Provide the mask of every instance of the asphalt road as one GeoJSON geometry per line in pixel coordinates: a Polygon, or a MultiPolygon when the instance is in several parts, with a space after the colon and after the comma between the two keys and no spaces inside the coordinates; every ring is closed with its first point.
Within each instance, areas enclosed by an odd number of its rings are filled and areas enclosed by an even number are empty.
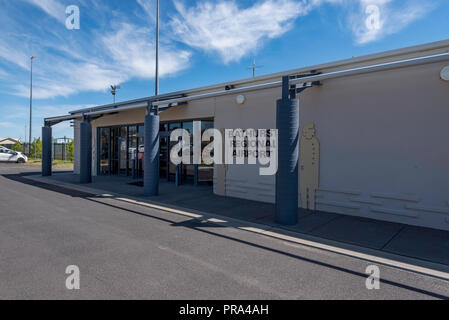
{"type": "Polygon", "coordinates": [[[223,227],[210,223],[201,223],[183,216],[122,202],[114,199],[98,197],[62,188],[51,188],[31,182],[16,173],[36,170],[36,168],[13,164],[0,164],[0,299],[439,299],[449,297],[449,282],[379,264],[381,281],[379,290],[368,290],[365,284],[367,276],[364,271],[371,263],[333,253],[293,244],[229,227],[223,227]],[[66,289],[66,268],[70,265],[77,265],[80,271],[80,290],[66,289]]]}

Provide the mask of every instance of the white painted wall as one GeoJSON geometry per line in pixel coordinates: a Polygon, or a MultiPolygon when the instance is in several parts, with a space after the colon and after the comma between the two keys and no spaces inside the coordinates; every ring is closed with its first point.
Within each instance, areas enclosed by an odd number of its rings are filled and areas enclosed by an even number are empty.
{"type": "Polygon", "coordinates": [[[445,63],[434,64],[327,81],[322,87],[308,90],[301,98],[300,109],[300,123],[301,129],[307,122],[314,122],[321,145],[320,187],[317,209],[322,210],[445,229],[449,229],[449,150],[448,146],[449,130],[447,123],[449,116],[449,83],[439,80],[439,73],[445,63]]]}

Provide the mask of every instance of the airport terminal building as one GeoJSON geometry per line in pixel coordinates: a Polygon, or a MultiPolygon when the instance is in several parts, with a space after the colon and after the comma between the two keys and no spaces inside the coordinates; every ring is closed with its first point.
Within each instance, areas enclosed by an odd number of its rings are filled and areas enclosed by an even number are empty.
{"type": "Polygon", "coordinates": [[[290,211],[292,203],[298,208],[331,212],[440,229],[449,231],[449,40],[400,49],[231,82],[74,111],[69,114],[45,119],[43,130],[43,175],[51,175],[51,142],[51,126],[62,121],[74,121],[75,159],[75,172],[83,183],[88,183],[93,175],[125,175],[144,179],[146,193],[156,194],[160,178],[175,184],[199,184],[213,188],[214,194],[279,204],[279,210],[290,211]],[[179,127],[189,131],[214,129],[279,129],[279,174],[263,176],[258,173],[260,165],[248,164],[183,164],[176,166],[169,161],[170,133],[179,127]]]}

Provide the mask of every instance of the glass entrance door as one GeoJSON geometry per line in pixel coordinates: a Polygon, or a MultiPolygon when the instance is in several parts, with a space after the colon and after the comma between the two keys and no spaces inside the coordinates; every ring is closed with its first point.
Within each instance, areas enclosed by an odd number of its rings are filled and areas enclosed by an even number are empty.
{"type": "Polygon", "coordinates": [[[110,134],[110,129],[108,128],[100,128],[99,131],[99,150],[98,154],[99,158],[99,163],[98,168],[101,175],[109,174],[109,161],[110,157],[109,156],[110,134]]]}
{"type": "Polygon", "coordinates": [[[137,154],[137,126],[118,126],[114,127],[108,127],[98,128],[97,135],[98,133],[98,174],[103,175],[130,175],[132,166],[132,153],[137,154]]]}
{"type": "Polygon", "coordinates": [[[139,178],[143,178],[144,174],[144,154],[145,150],[144,145],[144,126],[142,125],[138,125],[137,128],[138,145],[137,152],[137,177],[139,178]]]}
{"type": "Polygon", "coordinates": [[[119,173],[122,175],[127,175],[127,146],[128,142],[127,135],[127,127],[120,127],[119,146],[119,168],[120,166],[119,173]]]}
{"type": "Polygon", "coordinates": [[[128,169],[129,167],[128,175],[136,175],[137,165],[136,167],[137,149],[137,127],[135,126],[129,126],[128,129],[128,169]]]}
{"type": "MultiPolygon", "coordinates": [[[[160,177],[173,182],[176,180],[176,167],[170,160],[170,151],[173,146],[179,142],[175,141],[170,141],[170,135],[173,130],[180,128],[187,130],[191,134],[190,147],[191,152],[190,157],[190,164],[184,164],[180,165],[180,175],[181,183],[185,183],[190,184],[194,183],[195,167],[193,163],[193,121],[182,121],[184,122],[161,123],[160,126],[160,177]]],[[[213,185],[213,165],[207,165],[203,163],[198,165],[198,182],[201,184],[213,185]]],[[[213,120],[197,120],[201,122],[201,135],[208,129],[213,128],[214,124],[213,120]]],[[[208,143],[209,142],[201,142],[201,152],[208,143]]]]}
{"type": "Polygon", "coordinates": [[[169,151],[169,136],[167,131],[162,129],[167,125],[162,123],[161,127],[159,139],[160,152],[159,153],[159,164],[160,178],[167,179],[168,177],[168,173],[169,151]]]}
{"type": "Polygon", "coordinates": [[[111,128],[110,137],[110,165],[111,165],[109,174],[114,175],[118,174],[119,166],[119,128],[111,128]]]}
{"type": "MultiPolygon", "coordinates": [[[[174,165],[171,161],[167,161],[169,162],[168,169],[168,181],[175,181],[176,179],[176,165],[174,165]]],[[[168,130],[169,134],[174,130],[180,128],[181,128],[181,123],[177,122],[175,123],[169,123],[168,126],[168,130]]],[[[174,142],[169,140],[169,142],[168,155],[169,155],[171,148],[179,142],[174,141],[174,142]]]]}
{"type": "MultiPolygon", "coordinates": [[[[208,185],[213,185],[213,183],[214,165],[208,165],[204,163],[201,163],[198,167],[198,179],[199,183],[207,184],[208,185]]],[[[201,135],[203,135],[206,130],[215,128],[214,127],[214,121],[212,120],[205,120],[201,121],[201,135]]],[[[209,142],[201,142],[201,153],[205,148],[209,142]]]]}
{"type": "Polygon", "coordinates": [[[193,121],[186,121],[182,123],[182,128],[188,131],[188,132],[190,136],[190,156],[189,154],[190,160],[190,164],[182,164],[181,169],[181,179],[182,183],[186,183],[190,184],[194,183],[194,177],[195,169],[193,164],[193,121]]]}

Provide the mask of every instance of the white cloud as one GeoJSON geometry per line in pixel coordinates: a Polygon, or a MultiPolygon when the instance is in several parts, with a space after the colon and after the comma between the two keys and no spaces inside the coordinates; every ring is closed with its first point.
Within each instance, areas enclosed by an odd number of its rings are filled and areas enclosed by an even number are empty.
{"type": "Polygon", "coordinates": [[[0,79],[6,79],[9,75],[10,77],[10,74],[4,70],[2,69],[0,69],[0,79]]]}
{"type": "Polygon", "coordinates": [[[154,21],[156,20],[155,14],[156,10],[156,5],[154,0],[137,0],[137,2],[144,10],[148,17],[149,16],[153,22],[154,21]]]}
{"type": "Polygon", "coordinates": [[[2,121],[4,122],[0,122],[0,127],[9,128],[14,128],[15,126],[15,124],[11,122],[6,122],[2,121]]]}
{"type": "Polygon", "coordinates": [[[224,62],[238,61],[243,57],[256,50],[263,44],[264,40],[276,38],[288,32],[297,18],[306,15],[312,10],[326,4],[331,4],[339,6],[345,11],[345,18],[357,43],[362,44],[378,40],[390,34],[397,33],[411,23],[426,15],[433,6],[426,1],[403,0],[397,7],[398,0],[262,0],[249,7],[243,8],[232,0],[226,0],[198,2],[193,6],[188,7],[178,0],[174,0],[177,13],[171,17],[170,26],[176,36],[176,40],[209,53],[218,53],[224,62]],[[366,23],[370,13],[366,8],[371,5],[379,9],[379,22],[374,28],[366,23]]]}
{"type": "Polygon", "coordinates": [[[264,0],[246,8],[240,8],[235,1],[201,2],[187,9],[180,1],[175,1],[177,14],[171,18],[170,25],[178,40],[192,47],[199,48],[211,53],[217,52],[225,63],[239,60],[244,56],[259,47],[265,39],[272,39],[280,36],[290,29],[295,18],[308,13],[314,1],[274,0],[264,0]]]}
{"type": "MultiPolygon", "coordinates": [[[[100,35],[93,40],[101,47],[103,59],[99,59],[84,51],[79,51],[74,53],[75,58],[44,54],[39,55],[34,65],[35,79],[33,85],[33,96],[37,99],[45,99],[57,96],[68,96],[83,91],[106,91],[111,84],[119,84],[134,78],[142,78],[149,79],[154,78],[155,70],[155,45],[151,38],[149,30],[126,23],[122,23],[115,30],[104,35],[100,35]]],[[[163,44],[160,49],[159,73],[161,77],[174,74],[188,67],[191,54],[187,51],[175,49],[163,44]]],[[[17,96],[29,97],[29,88],[28,84],[19,83],[12,86],[17,96]]],[[[55,50],[64,51],[63,47],[55,46],[55,50]]],[[[64,52],[70,55],[70,52],[64,52]]]]}
{"type": "MultiPolygon", "coordinates": [[[[104,30],[89,29],[78,31],[69,31],[55,21],[41,29],[30,25],[34,32],[27,34],[28,42],[16,36],[20,32],[24,34],[28,31],[18,24],[14,25],[15,34],[6,32],[0,34],[0,58],[12,63],[26,71],[21,73],[9,82],[10,93],[23,97],[29,97],[29,57],[32,53],[37,57],[33,64],[33,97],[37,99],[46,99],[61,96],[66,97],[84,91],[106,91],[111,84],[119,84],[137,77],[148,79],[154,78],[155,60],[155,53],[154,33],[152,29],[138,26],[143,22],[134,20],[130,23],[130,18],[115,12],[113,28],[104,30]]],[[[164,42],[160,47],[160,59],[159,64],[161,77],[169,76],[189,67],[190,52],[177,49],[164,42]]],[[[37,5],[50,15],[54,17],[59,10],[61,5],[55,0],[38,1],[34,0],[25,0],[37,5]]],[[[142,5],[150,2],[141,0],[142,5]]]]}
{"type": "MultiPolygon", "coordinates": [[[[132,76],[146,78],[150,78],[154,77],[155,71],[155,42],[148,40],[148,35],[152,33],[146,28],[139,28],[133,25],[124,22],[117,31],[103,37],[102,42],[111,55],[114,61],[118,64],[120,69],[126,71],[126,73],[132,76]]],[[[160,47],[159,74],[162,76],[173,74],[188,67],[191,54],[187,51],[178,49],[162,43],[160,47]]]]}
{"type": "Polygon", "coordinates": [[[410,0],[402,1],[399,6],[397,0],[358,0],[359,9],[355,8],[348,16],[348,23],[355,37],[356,44],[364,44],[378,40],[392,34],[398,33],[412,23],[424,17],[434,8],[435,4],[427,1],[416,1],[410,0]]]}
{"type": "Polygon", "coordinates": [[[63,6],[63,5],[56,0],[25,0],[28,2],[38,7],[49,15],[61,22],[65,24],[66,16],[65,9],[67,8],[63,6]]]}
{"type": "Polygon", "coordinates": [[[0,58],[2,58],[24,69],[28,69],[29,67],[29,61],[30,57],[25,54],[22,50],[18,50],[15,46],[11,46],[12,42],[13,41],[5,41],[4,42],[2,38],[0,38],[0,58]]]}
{"type": "MultiPolygon", "coordinates": [[[[39,67],[35,75],[33,83],[33,97],[37,99],[45,99],[60,96],[66,97],[81,91],[105,91],[110,84],[120,83],[129,79],[127,75],[119,69],[109,68],[104,65],[99,65],[87,62],[73,62],[51,56],[40,62],[36,59],[35,68],[39,67]]],[[[24,97],[29,97],[29,85],[20,83],[12,85],[16,95],[24,97]]]]}

